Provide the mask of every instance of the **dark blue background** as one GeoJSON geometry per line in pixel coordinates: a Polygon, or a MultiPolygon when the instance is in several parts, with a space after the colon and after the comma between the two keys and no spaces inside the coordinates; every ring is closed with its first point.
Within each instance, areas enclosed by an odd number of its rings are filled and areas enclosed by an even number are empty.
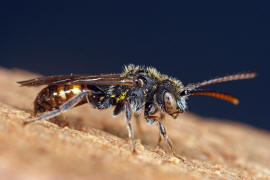
{"type": "Polygon", "coordinates": [[[270,27],[270,17],[269,4],[262,1],[188,1],[173,3],[151,1],[141,3],[135,2],[120,2],[110,1],[97,3],[69,1],[41,2],[36,1],[30,2],[15,1],[0,5],[0,37],[0,66],[21,68],[46,75],[53,74],[86,73],[94,74],[98,73],[121,72],[123,65],[131,63],[142,65],[152,65],[162,72],[176,77],[185,83],[201,81],[219,75],[225,75],[230,73],[254,70],[259,72],[259,77],[252,80],[246,80],[215,85],[208,88],[226,92],[237,96],[241,99],[239,106],[234,106],[226,102],[207,97],[195,96],[190,98],[189,102],[191,111],[203,116],[234,120],[250,124],[261,128],[270,129],[270,122],[268,116],[269,85],[270,27]]]}

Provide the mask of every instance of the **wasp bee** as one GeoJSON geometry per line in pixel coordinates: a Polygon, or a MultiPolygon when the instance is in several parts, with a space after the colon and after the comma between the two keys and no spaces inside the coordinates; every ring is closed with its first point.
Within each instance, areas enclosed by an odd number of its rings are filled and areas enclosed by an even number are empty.
{"type": "Polygon", "coordinates": [[[158,72],[155,68],[141,66],[127,65],[122,73],[116,74],[86,75],[67,75],[40,77],[34,79],[18,82],[23,86],[36,86],[47,85],[37,96],[34,102],[34,109],[35,119],[26,122],[26,124],[52,118],[76,106],[83,104],[88,103],[93,107],[99,109],[106,109],[113,106],[114,108],[113,113],[114,117],[123,111],[125,112],[126,121],[129,137],[132,143],[133,150],[135,151],[134,136],[134,132],[131,118],[132,114],[136,117],[143,112],[146,122],[149,124],[157,123],[160,134],[159,143],[162,137],[167,143],[174,155],[174,145],[168,136],[164,125],[165,121],[165,113],[175,118],[187,109],[187,105],[186,101],[189,96],[194,95],[205,95],[221,99],[232,103],[236,105],[240,101],[235,97],[224,93],[201,89],[201,87],[217,83],[235,80],[255,78],[256,72],[240,73],[212,79],[196,83],[189,84],[184,86],[181,81],[158,72]]]}

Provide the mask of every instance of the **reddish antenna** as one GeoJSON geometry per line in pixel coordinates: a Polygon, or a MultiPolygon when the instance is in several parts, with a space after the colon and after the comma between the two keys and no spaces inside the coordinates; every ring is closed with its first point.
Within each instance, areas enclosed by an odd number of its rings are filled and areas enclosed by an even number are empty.
{"type": "Polygon", "coordinates": [[[231,95],[225,93],[213,91],[205,90],[193,90],[195,91],[190,91],[190,94],[193,95],[202,95],[214,97],[219,99],[227,101],[235,105],[238,105],[239,103],[239,102],[238,98],[235,97],[231,95]]]}
{"type": "Polygon", "coordinates": [[[196,89],[198,88],[206,86],[213,84],[236,80],[249,79],[253,78],[257,76],[257,73],[255,72],[244,72],[246,73],[241,73],[230,75],[225,76],[212,79],[200,82],[201,83],[192,84],[188,85],[184,91],[182,93],[183,96],[188,95],[202,95],[214,97],[219,99],[227,101],[235,105],[239,104],[239,99],[231,95],[225,93],[207,90],[196,89]]]}

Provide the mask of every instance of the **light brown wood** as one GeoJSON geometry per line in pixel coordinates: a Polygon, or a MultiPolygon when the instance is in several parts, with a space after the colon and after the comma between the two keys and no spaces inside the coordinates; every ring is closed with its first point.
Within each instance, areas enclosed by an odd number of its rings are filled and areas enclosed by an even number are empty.
{"type": "Polygon", "coordinates": [[[118,179],[145,179],[149,180],[172,179],[270,179],[270,133],[244,125],[230,122],[224,122],[211,119],[205,119],[189,113],[182,114],[175,120],[167,117],[166,123],[167,133],[174,143],[177,154],[183,158],[184,162],[171,156],[166,143],[162,142],[162,148],[156,148],[159,132],[156,125],[148,126],[144,123],[144,119],[140,116],[142,134],[135,132],[137,153],[133,155],[129,142],[123,114],[113,119],[111,110],[98,111],[87,105],[75,108],[65,114],[52,123],[47,121],[22,126],[23,122],[31,118],[33,102],[36,95],[41,88],[20,87],[16,82],[35,77],[34,74],[17,70],[0,69],[0,82],[1,86],[0,97],[0,175],[1,179],[118,179]]]}

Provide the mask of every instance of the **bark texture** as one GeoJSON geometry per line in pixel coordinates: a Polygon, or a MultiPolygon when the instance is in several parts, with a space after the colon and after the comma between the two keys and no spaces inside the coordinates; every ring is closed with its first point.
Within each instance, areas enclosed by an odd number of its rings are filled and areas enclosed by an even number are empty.
{"type": "Polygon", "coordinates": [[[0,69],[0,82],[1,86],[0,97],[0,175],[1,179],[118,179],[156,179],[192,179],[196,180],[207,179],[270,179],[270,133],[241,124],[217,121],[213,119],[205,119],[186,112],[175,120],[168,118],[166,123],[167,131],[175,145],[177,154],[183,158],[184,162],[170,155],[167,145],[163,142],[160,149],[155,146],[158,140],[158,129],[156,125],[147,126],[142,116],[140,119],[141,133],[135,127],[137,154],[133,154],[129,143],[123,115],[112,118],[112,110],[99,111],[91,108],[87,105],[75,108],[56,119],[50,122],[46,121],[23,126],[23,122],[32,118],[33,100],[41,88],[20,87],[16,82],[37,76],[34,74],[18,70],[0,69]]]}

